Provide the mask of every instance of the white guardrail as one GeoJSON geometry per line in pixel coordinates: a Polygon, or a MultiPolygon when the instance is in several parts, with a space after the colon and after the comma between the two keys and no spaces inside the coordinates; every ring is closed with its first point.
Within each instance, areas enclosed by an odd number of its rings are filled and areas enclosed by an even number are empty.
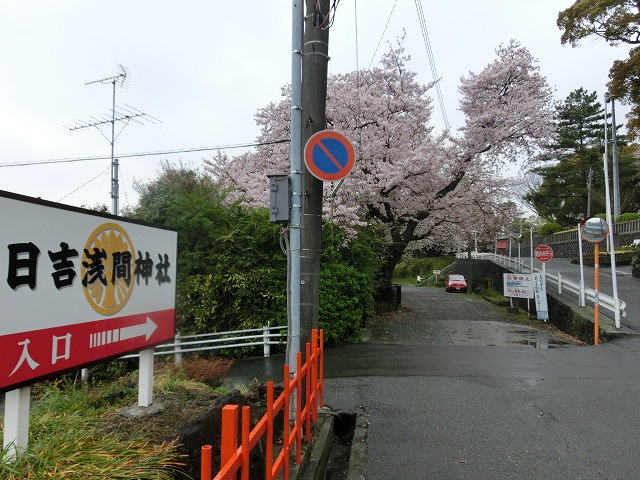
{"type": "MultiPolygon", "coordinates": [[[[192,335],[181,335],[177,332],[173,342],[157,345],[154,349],[154,355],[174,355],[176,366],[182,362],[182,355],[188,353],[263,345],[264,358],[270,356],[271,345],[281,345],[287,341],[287,326],[266,326],[260,328],[192,335]]],[[[131,354],[120,358],[138,358],[140,354],[131,354]]]]}
{"type": "MultiPolygon", "coordinates": [[[[595,290],[575,282],[563,278],[559,272],[557,275],[545,272],[546,281],[557,286],[558,294],[562,294],[563,289],[578,295],[578,306],[586,306],[586,300],[589,300],[595,306],[596,298],[595,290]]],[[[529,264],[517,259],[491,253],[478,253],[472,252],[472,258],[487,259],[504,266],[525,274],[531,271],[529,264]]],[[[617,299],[617,307],[615,298],[598,291],[598,302],[600,306],[607,309],[615,314],[617,309],[622,317],[626,317],[626,302],[617,299]]],[[[467,252],[457,254],[457,258],[467,258],[467,252]]],[[[542,270],[534,267],[534,271],[542,272],[542,270]]]]}

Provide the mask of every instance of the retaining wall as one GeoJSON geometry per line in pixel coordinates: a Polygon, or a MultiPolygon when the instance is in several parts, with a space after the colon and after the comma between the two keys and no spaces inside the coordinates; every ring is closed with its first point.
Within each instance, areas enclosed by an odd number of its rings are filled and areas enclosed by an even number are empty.
{"type": "MultiPolygon", "coordinates": [[[[534,247],[540,245],[546,244],[553,248],[555,257],[566,258],[576,257],[579,253],[578,240],[578,231],[573,231],[544,236],[534,236],[533,241],[534,247]]],[[[635,239],[640,239],[640,220],[635,220],[631,221],[614,223],[614,237],[616,245],[631,245],[635,239]]],[[[529,239],[523,239],[520,245],[521,252],[530,252],[530,243],[529,239]]],[[[583,253],[593,253],[593,245],[589,242],[583,242],[583,253]]],[[[512,243],[512,251],[517,251],[518,245],[512,243]]],[[[522,253],[525,257],[529,253],[522,253]]]]}

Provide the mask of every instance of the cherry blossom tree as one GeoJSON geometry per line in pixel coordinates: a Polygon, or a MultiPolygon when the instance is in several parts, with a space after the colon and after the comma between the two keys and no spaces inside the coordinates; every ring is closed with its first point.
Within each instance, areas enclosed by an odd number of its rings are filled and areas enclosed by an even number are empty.
{"type": "MultiPolygon", "coordinates": [[[[460,108],[466,121],[456,134],[448,132],[436,134],[430,123],[433,105],[427,93],[432,86],[420,84],[407,65],[409,61],[400,43],[383,56],[380,67],[331,76],[328,81],[327,126],[344,134],[353,142],[356,153],[356,165],[334,197],[329,196],[334,185],[325,185],[324,208],[333,221],[348,227],[372,222],[382,226],[387,238],[385,278],[390,280],[395,266],[407,249],[436,245],[452,248],[467,247],[471,229],[496,230],[510,221],[502,206],[507,205],[508,193],[504,180],[499,178],[499,170],[505,163],[526,156],[533,157],[553,136],[553,104],[552,93],[529,51],[514,40],[496,50],[496,59],[477,74],[471,73],[461,79],[459,90],[461,95],[460,108]]],[[[273,173],[286,173],[289,169],[289,147],[287,143],[273,143],[289,138],[289,87],[284,87],[282,100],[259,110],[255,118],[261,129],[258,142],[267,144],[235,158],[220,156],[206,162],[206,168],[223,183],[236,188],[236,194],[255,204],[268,205],[269,193],[265,175],[273,173]]]]}

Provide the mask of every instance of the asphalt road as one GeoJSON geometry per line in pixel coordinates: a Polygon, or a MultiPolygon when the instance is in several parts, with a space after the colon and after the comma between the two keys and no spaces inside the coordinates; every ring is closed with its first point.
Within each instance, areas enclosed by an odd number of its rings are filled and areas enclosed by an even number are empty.
{"type": "Polygon", "coordinates": [[[466,295],[448,294],[438,289],[403,287],[403,309],[399,314],[383,317],[370,324],[372,343],[329,348],[326,353],[325,376],[325,403],[337,410],[356,411],[368,422],[366,441],[366,479],[632,479],[640,476],[638,399],[640,395],[640,342],[636,337],[589,347],[535,348],[545,343],[518,341],[524,330],[505,323],[483,302],[466,295]]]}

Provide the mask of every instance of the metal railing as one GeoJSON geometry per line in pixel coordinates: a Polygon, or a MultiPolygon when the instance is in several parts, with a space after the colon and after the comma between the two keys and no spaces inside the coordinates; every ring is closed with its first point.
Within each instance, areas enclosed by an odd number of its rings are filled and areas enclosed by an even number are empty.
{"type": "Polygon", "coordinates": [[[425,280],[424,283],[425,285],[430,286],[432,282],[436,281],[437,277],[441,277],[445,276],[445,272],[446,272],[452,268],[455,263],[456,262],[453,263],[448,265],[441,269],[440,268],[440,273],[437,275],[432,275],[425,280]]]}
{"type": "MultiPolygon", "coordinates": [[[[154,355],[174,355],[176,365],[180,365],[183,354],[197,352],[258,346],[263,345],[263,357],[269,357],[271,352],[271,346],[286,343],[287,335],[287,326],[267,326],[259,328],[191,335],[181,335],[177,333],[173,342],[159,345],[154,348],[154,355]]],[[[137,358],[139,354],[131,354],[121,358],[137,358]]]]}
{"type": "MultiPolygon", "coordinates": [[[[546,281],[557,286],[558,294],[562,294],[563,289],[578,295],[578,306],[586,306],[586,300],[590,301],[594,305],[597,300],[599,305],[615,314],[617,309],[622,317],[626,317],[626,302],[615,298],[599,291],[597,297],[594,289],[586,287],[579,282],[575,282],[564,278],[559,274],[545,273],[546,281]]],[[[529,264],[518,259],[491,253],[478,253],[472,252],[472,258],[485,259],[490,260],[498,264],[522,273],[527,273],[531,271],[529,264]]],[[[462,254],[458,254],[458,258],[467,258],[467,253],[462,254]]],[[[542,272],[542,270],[534,267],[533,271],[542,272]]]]}

